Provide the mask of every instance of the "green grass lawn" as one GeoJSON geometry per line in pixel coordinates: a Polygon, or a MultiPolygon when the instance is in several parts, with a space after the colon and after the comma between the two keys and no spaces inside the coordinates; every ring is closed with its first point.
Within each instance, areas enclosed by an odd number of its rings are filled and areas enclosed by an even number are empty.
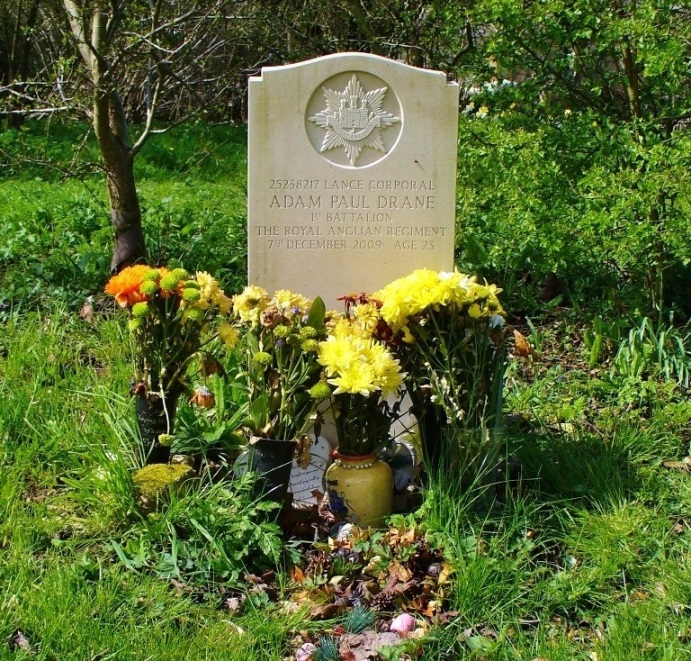
{"type": "MultiPolygon", "coordinates": [[[[283,547],[276,553],[251,536],[261,518],[240,493],[232,521],[204,511],[203,491],[172,502],[169,511],[146,520],[137,512],[130,475],[137,465],[135,425],[129,392],[134,363],[124,317],[107,307],[88,324],[77,313],[85,295],[98,294],[108,273],[110,233],[98,175],[64,180],[35,164],[0,178],[0,215],[9,238],[0,245],[0,553],[0,657],[11,659],[294,659],[294,642],[302,633],[331,632],[338,621],[311,620],[308,606],[288,613],[282,603],[295,588],[289,571],[296,554],[283,547]],[[214,535],[238,538],[236,568],[218,562],[212,545],[175,537],[190,511],[215,519],[214,535]],[[242,572],[275,563],[277,599],[252,594],[239,615],[225,605],[229,591],[247,589],[242,572]]],[[[612,660],[691,658],[691,476],[684,460],[691,441],[691,403],[676,369],[663,373],[669,345],[658,355],[648,341],[626,345],[626,334],[606,338],[594,360],[590,337],[593,324],[576,306],[535,309],[533,329],[516,320],[541,355],[534,361],[511,358],[505,389],[506,448],[514,459],[512,480],[497,484],[500,500],[488,509],[446,474],[430,479],[421,511],[409,516],[443,552],[453,571],[446,589],[444,610],[455,614],[401,654],[421,650],[423,659],[612,660]],[[615,357],[627,345],[644,367],[615,357]]],[[[242,287],[245,268],[245,158],[243,130],[192,128],[148,145],[138,172],[151,254],[219,275],[230,292],[242,287]]]]}

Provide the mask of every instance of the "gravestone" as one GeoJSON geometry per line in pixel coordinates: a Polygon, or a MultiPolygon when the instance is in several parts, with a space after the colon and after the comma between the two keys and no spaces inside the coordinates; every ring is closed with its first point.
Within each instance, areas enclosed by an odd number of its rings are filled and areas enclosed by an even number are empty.
{"type": "Polygon", "coordinates": [[[458,102],[459,85],[448,82],[444,73],[419,69],[374,55],[347,53],[326,56],[298,64],[264,68],[260,76],[249,80],[249,149],[248,250],[249,282],[269,290],[288,289],[313,297],[320,295],[331,309],[343,309],[336,299],[343,294],[374,291],[421,266],[443,271],[453,269],[458,102]]]}

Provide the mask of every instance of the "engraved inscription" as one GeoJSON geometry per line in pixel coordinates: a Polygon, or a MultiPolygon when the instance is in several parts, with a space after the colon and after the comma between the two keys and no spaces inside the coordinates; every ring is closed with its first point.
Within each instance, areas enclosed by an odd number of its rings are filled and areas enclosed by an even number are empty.
{"type": "Polygon", "coordinates": [[[355,166],[364,146],[369,148],[386,153],[386,148],[382,140],[381,130],[401,121],[400,118],[382,109],[382,104],[388,89],[384,87],[366,92],[354,73],[351,79],[342,92],[325,87],[321,88],[326,100],[326,108],[308,119],[326,130],[320,150],[322,152],[341,147],[343,148],[351,164],[355,166]]]}

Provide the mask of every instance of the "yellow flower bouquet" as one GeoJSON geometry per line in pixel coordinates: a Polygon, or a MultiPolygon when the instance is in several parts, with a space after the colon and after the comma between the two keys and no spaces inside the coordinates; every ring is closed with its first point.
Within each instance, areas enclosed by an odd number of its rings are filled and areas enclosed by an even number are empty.
{"type": "Polygon", "coordinates": [[[375,453],[384,447],[389,441],[391,423],[398,413],[400,401],[389,402],[388,398],[400,395],[404,377],[399,362],[382,342],[373,337],[378,321],[377,308],[368,302],[349,308],[346,315],[335,323],[326,339],[319,343],[318,360],[324,369],[322,380],[312,391],[316,399],[326,396],[331,397],[338,439],[338,454],[345,456],[363,456],[375,453]]]}
{"type": "MultiPolygon", "coordinates": [[[[204,271],[191,275],[183,269],[156,268],[145,265],[135,265],[126,268],[109,280],[104,291],[113,296],[120,307],[125,308],[129,315],[128,325],[135,343],[137,375],[134,390],[139,425],[143,440],[148,450],[148,463],[163,463],[168,460],[170,451],[165,442],[172,434],[177,400],[185,389],[185,371],[194,357],[203,357],[203,348],[212,336],[209,324],[230,311],[231,301],[223,292],[214,278],[204,271]]],[[[232,331],[221,325],[220,332],[227,344],[233,342],[232,331]]]]}
{"type": "Polygon", "coordinates": [[[449,433],[491,429],[500,425],[505,353],[504,312],[497,296],[499,292],[495,285],[478,283],[475,278],[458,272],[439,272],[421,268],[405,277],[397,279],[372,296],[381,303],[380,314],[387,327],[388,337],[407,372],[406,387],[413,403],[413,411],[418,419],[423,444],[429,462],[437,465],[442,451],[441,436],[449,433]]]}
{"type": "Polygon", "coordinates": [[[232,315],[240,336],[242,358],[249,402],[249,414],[243,424],[247,435],[285,441],[299,439],[314,421],[313,414],[316,406],[309,394],[310,388],[317,383],[321,367],[317,362],[318,343],[325,335],[325,305],[319,296],[313,301],[299,294],[286,290],[276,291],[272,297],[261,287],[251,285],[232,299],[232,315]]]}

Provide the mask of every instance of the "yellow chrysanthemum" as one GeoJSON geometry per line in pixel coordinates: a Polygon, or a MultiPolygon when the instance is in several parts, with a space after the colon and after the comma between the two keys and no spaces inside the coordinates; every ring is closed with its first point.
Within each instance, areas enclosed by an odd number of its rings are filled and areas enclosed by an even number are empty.
{"type": "Polygon", "coordinates": [[[205,310],[211,307],[217,307],[222,314],[228,314],[231,308],[232,302],[230,298],[226,296],[220,287],[216,279],[206,272],[196,272],[195,279],[199,287],[200,297],[194,304],[195,307],[205,310]]]}
{"type": "Polygon", "coordinates": [[[364,337],[361,333],[351,332],[353,324],[348,324],[341,328],[341,335],[330,335],[326,341],[319,343],[318,362],[324,366],[329,383],[337,387],[333,394],[346,393],[360,394],[366,396],[378,390],[384,397],[398,390],[403,380],[399,365],[384,345],[370,337],[364,337]]]}
{"type": "Polygon", "coordinates": [[[333,394],[336,395],[343,393],[359,394],[363,396],[368,396],[377,389],[374,380],[374,373],[371,365],[360,361],[356,361],[334,378],[328,380],[328,382],[336,387],[333,394]]]}
{"type": "Polygon", "coordinates": [[[346,369],[354,362],[358,360],[357,350],[347,338],[332,336],[328,337],[325,341],[319,343],[318,352],[318,362],[323,365],[328,376],[336,374],[346,369]]]}
{"type": "Polygon", "coordinates": [[[279,290],[274,293],[273,303],[284,315],[289,316],[296,313],[303,314],[309,311],[313,301],[302,295],[295,293],[289,290],[279,290]]]}
{"type": "Polygon", "coordinates": [[[227,348],[233,348],[237,343],[239,339],[239,332],[235,327],[228,323],[221,323],[218,329],[219,336],[221,340],[227,348]]]}
{"type": "Polygon", "coordinates": [[[353,317],[353,322],[358,325],[364,334],[371,335],[375,332],[380,318],[378,307],[372,303],[354,305],[351,309],[351,313],[353,317]]]}
{"type": "Polygon", "coordinates": [[[498,289],[493,285],[481,285],[475,282],[475,278],[456,271],[450,272],[436,272],[429,269],[420,269],[407,276],[394,281],[373,296],[382,301],[381,316],[396,332],[403,330],[405,342],[413,340],[407,327],[409,319],[429,309],[437,309],[454,305],[459,309],[469,310],[475,304],[480,305],[480,313],[474,306],[468,314],[474,318],[489,316],[493,313],[503,314],[497,298],[498,289]]]}
{"type": "Polygon", "coordinates": [[[261,312],[268,306],[270,299],[265,289],[255,285],[250,285],[245,288],[242,293],[237,295],[232,299],[233,311],[240,319],[241,321],[255,324],[259,323],[261,312]]]}

